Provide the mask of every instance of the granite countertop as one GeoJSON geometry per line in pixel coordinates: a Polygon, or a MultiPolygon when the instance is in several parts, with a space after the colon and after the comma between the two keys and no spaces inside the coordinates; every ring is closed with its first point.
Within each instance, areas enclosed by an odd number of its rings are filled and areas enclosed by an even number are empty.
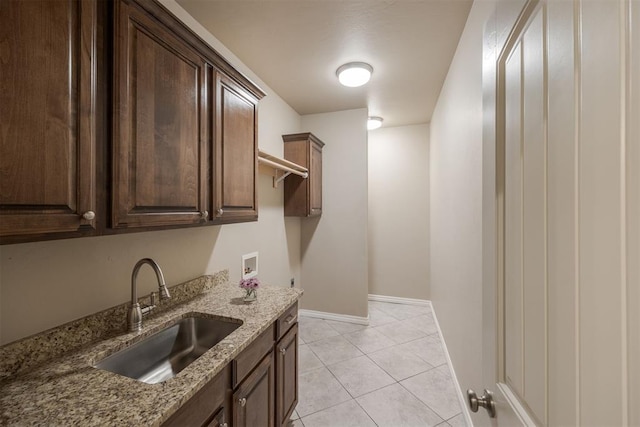
{"type": "Polygon", "coordinates": [[[219,372],[270,325],[302,295],[302,290],[275,286],[260,287],[258,300],[250,305],[242,302],[243,290],[226,282],[214,286],[206,292],[190,300],[144,320],[143,331],[134,333],[124,333],[84,347],[72,353],[58,357],[32,369],[9,376],[0,382],[0,425],[134,425],[156,426],[167,420],[174,412],[219,372]],[[162,383],[148,384],[92,367],[97,361],[158,331],[191,313],[200,313],[214,317],[238,319],[244,324],[174,377],[162,383]]]}

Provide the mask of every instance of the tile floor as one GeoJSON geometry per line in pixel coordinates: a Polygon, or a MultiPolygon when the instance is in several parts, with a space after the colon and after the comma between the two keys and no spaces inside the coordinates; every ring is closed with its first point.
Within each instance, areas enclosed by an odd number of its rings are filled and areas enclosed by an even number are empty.
{"type": "Polygon", "coordinates": [[[370,325],[366,326],[299,316],[299,401],[292,417],[294,427],[329,427],[392,426],[396,427],[453,426],[465,426],[465,422],[430,307],[370,301],[369,305],[370,325]]]}

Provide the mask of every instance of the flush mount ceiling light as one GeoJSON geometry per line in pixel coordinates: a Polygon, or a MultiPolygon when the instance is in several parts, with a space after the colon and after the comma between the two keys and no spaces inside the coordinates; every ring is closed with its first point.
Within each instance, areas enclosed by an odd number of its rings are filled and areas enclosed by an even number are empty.
{"type": "Polygon", "coordinates": [[[367,125],[367,129],[370,130],[379,129],[382,125],[383,119],[380,117],[374,116],[370,116],[372,117],[368,117],[367,125]]]}
{"type": "Polygon", "coordinates": [[[366,84],[369,80],[374,69],[369,64],[362,62],[351,62],[341,66],[337,69],[336,73],[341,84],[348,87],[358,87],[366,84]]]}

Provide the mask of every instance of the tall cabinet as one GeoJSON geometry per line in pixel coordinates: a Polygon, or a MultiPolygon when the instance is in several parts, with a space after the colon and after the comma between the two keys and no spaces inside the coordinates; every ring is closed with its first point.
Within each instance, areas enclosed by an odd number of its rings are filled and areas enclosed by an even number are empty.
{"type": "Polygon", "coordinates": [[[325,144],[321,140],[311,133],[300,133],[283,135],[285,159],[307,168],[309,172],[308,179],[295,175],[290,175],[285,179],[284,196],[284,216],[312,217],[322,215],[322,151],[325,144]]]}
{"type": "Polygon", "coordinates": [[[15,0],[1,0],[0,5],[0,198],[0,237],[9,241],[14,236],[33,236],[67,232],[79,235],[93,234],[96,226],[96,176],[95,172],[96,128],[95,118],[96,100],[96,2],[76,0],[61,2],[42,0],[23,1],[15,0]]]}

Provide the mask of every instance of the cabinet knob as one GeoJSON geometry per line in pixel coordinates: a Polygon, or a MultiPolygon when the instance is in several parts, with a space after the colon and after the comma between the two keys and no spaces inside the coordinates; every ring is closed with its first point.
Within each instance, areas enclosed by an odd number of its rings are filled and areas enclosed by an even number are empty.
{"type": "Polygon", "coordinates": [[[209,211],[205,210],[201,212],[201,218],[205,220],[205,222],[208,218],[209,213],[207,212],[209,211]]]}
{"type": "Polygon", "coordinates": [[[247,401],[246,398],[240,398],[239,401],[240,406],[243,407],[245,406],[247,401]]]}
{"type": "Polygon", "coordinates": [[[225,422],[221,424],[220,427],[228,427],[228,423],[225,422]]]}
{"type": "Polygon", "coordinates": [[[286,348],[282,347],[281,349],[280,347],[280,353],[283,355],[287,354],[286,353],[286,348]]]}
{"type": "Polygon", "coordinates": [[[95,217],[96,216],[94,211],[86,211],[82,216],[83,219],[88,220],[93,220],[95,217]]]}
{"type": "Polygon", "coordinates": [[[216,211],[219,216],[222,216],[224,212],[224,211],[221,207],[220,209],[216,209],[218,210],[216,211]]]}

